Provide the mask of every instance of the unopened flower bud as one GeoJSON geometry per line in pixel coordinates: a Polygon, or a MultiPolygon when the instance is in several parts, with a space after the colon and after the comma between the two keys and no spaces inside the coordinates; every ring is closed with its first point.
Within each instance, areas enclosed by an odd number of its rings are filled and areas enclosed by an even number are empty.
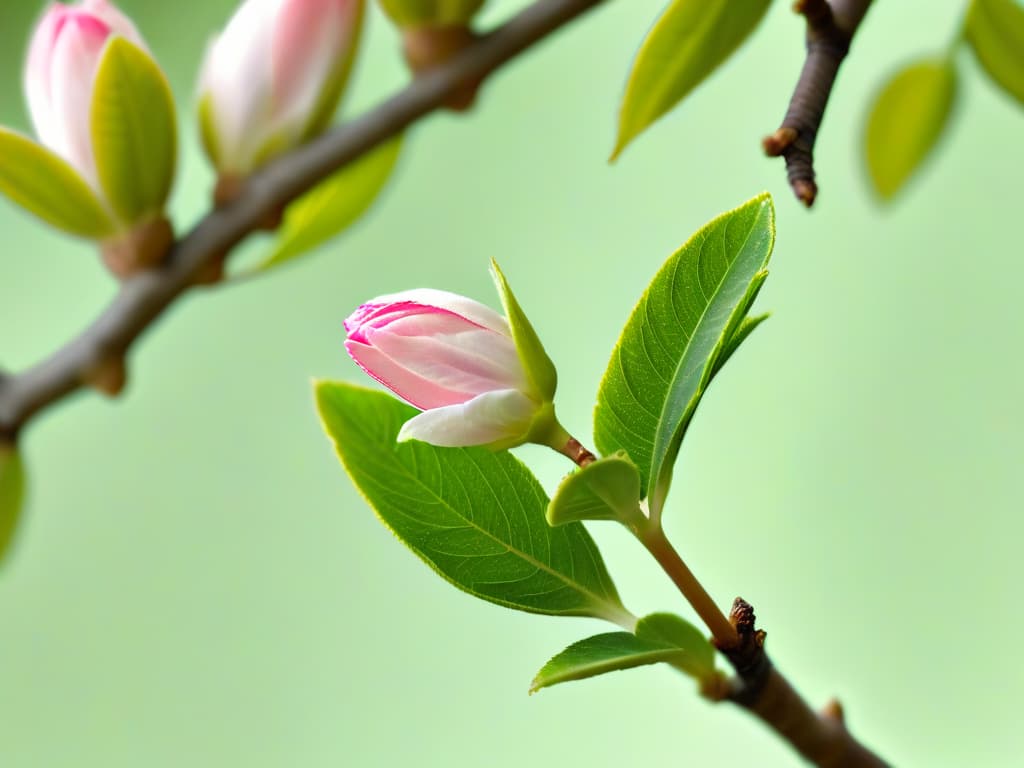
{"type": "Polygon", "coordinates": [[[398,440],[416,439],[443,447],[483,445],[493,448],[507,448],[527,442],[546,442],[549,434],[564,435],[553,411],[554,380],[546,374],[538,375],[529,369],[534,352],[519,349],[508,319],[474,300],[444,291],[419,289],[373,299],[359,307],[344,323],[348,334],[345,348],[366,373],[424,412],[404,423],[398,440]]]}
{"type": "Polygon", "coordinates": [[[343,92],[359,40],[365,0],[246,0],[207,51],[200,86],[200,117],[202,136],[207,153],[221,175],[223,191],[276,155],[297,146],[322,132],[328,125],[343,92]]]}
{"type": "MultiPolygon", "coordinates": [[[[106,0],[84,0],[75,6],[53,3],[35,28],[26,64],[24,81],[29,110],[39,144],[8,129],[0,129],[0,190],[36,215],[62,229],[125,250],[125,243],[141,241],[135,234],[139,228],[168,227],[162,214],[174,175],[176,144],[173,100],[165,76],[153,60],[133,23],[106,0]]],[[[137,267],[159,261],[167,249],[164,241],[162,253],[128,254],[127,261],[137,267]]]]}

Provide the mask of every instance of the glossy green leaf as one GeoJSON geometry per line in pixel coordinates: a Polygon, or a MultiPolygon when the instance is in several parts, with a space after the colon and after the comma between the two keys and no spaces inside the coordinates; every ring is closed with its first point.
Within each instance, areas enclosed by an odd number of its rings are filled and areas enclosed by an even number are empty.
{"type": "Polygon", "coordinates": [[[632,527],[641,526],[646,519],[639,508],[641,484],[639,472],[633,463],[622,452],[612,456],[601,458],[565,477],[552,498],[547,511],[547,521],[554,526],[582,520],[615,520],[632,527]]]}
{"type": "Polygon", "coordinates": [[[993,81],[1024,105],[1024,7],[1016,0],[973,0],[965,20],[965,34],[977,58],[993,81]]]}
{"type": "Polygon", "coordinates": [[[676,105],[730,56],[756,28],[770,5],[770,0],[673,0],[649,32],[638,53],[628,80],[620,113],[617,143],[612,156],[613,161],[632,140],[676,105]]]}
{"type": "Polygon", "coordinates": [[[417,441],[395,443],[401,425],[418,411],[385,394],[344,383],[319,382],[315,389],[321,419],[350,477],[383,522],[407,546],[449,582],[468,593],[503,606],[542,614],[596,616],[630,627],[634,618],[623,608],[596,546],[580,523],[551,529],[543,516],[549,501],[539,483],[524,465],[507,452],[492,452],[482,448],[439,448],[417,441]]]}
{"type": "Polygon", "coordinates": [[[683,435],[721,357],[739,329],[764,278],[774,242],[774,209],[769,195],[763,194],[707,224],[664,264],[636,306],[616,346],[600,387],[595,412],[595,442],[604,456],[624,450],[640,471],[643,493],[650,496],[651,516],[659,515],[683,435]]]}
{"type": "Polygon", "coordinates": [[[4,561],[8,553],[17,528],[23,506],[25,482],[24,468],[19,454],[7,448],[0,447],[0,565],[4,561]]]}
{"type": "Polygon", "coordinates": [[[956,95],[956,71],[948,59],[931,59],[917,62],[903,69],[887,82],[876,98],[867,121],[864,145],[868,170],[875,190],[883,199],[889,199],[899,191],[932,150],[949,121],[956,95]]]}
{"type": "Polygon", "coordinates": [[[755,317],[745,317],[736,330],[726,343],[715,363],[712,374],[712,378],[721,370],[738,348],[760,324],[769,318],[770,314],[766,313],[755,317]]]}
{"type": "Polygon", "coordinates": [[[125,223],[131,224],[163,210],[173,182],[176,159],[176,121],[173,97],[164,74],[148,54],[125,38],[115,37],[108,42],[97,71],[91,110],[91,132],[100,183],[113,209],[125,223]]]}
{"type": "Polygon", "coordinates": [[[547,401],[553,400],[557,385],[557,371],[530,322],[521,308],[497,262],[491,259],[491,273],[500,296],[503,308],[507,317],[520,361],[536,391],[547,401]]]}
{"type": "Polygon", "coordinates": [[[94,192],[71,165],[54,153],[22,135],[5,128],[0,128],[0,191],[18,205],[55,227],[72,234],[92,239],[102,239],[116,232],[115,224],[94,192]]]}
{"type": "Polygon", "coordinates": [[[679,617],[669,614],[654,614],[639,620],[635,633],[621,632],[605,633],[587,638],[570,646],[550,660],[538,673],[531,684],[530,693],[561,683],[579,680],[610,672],[663,662],[670,664],[699,680],[703,680],[714,674],[714,649],[698,629],[679,617]]]}
{"type": "Polygon", "coordinates": [[[292,260],[324,243],[354,224],[368,209],[383,189],[395,166],[400,152],[401,141],[398,137],[343,168],[288,206],[272,252],[254,269],[261,272],[292,260]]]}

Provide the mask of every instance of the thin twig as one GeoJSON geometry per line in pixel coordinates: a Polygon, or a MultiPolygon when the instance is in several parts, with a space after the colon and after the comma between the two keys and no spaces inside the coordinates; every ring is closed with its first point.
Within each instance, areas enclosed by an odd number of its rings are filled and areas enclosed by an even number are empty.
{"type": "Polygon", "coordinates": [[[818,192],[813,161],[813,153],[816,139],[839,68],[848,53],[851,42],[872,1],[871,0],[798,0],[794,4],[794,10],[805,17],[807,26],[806,39],[807,56],[781,125],[774,133],[764,138],[762,147],[769,156],[784,156],[786,163],[788,180],[796,196],[808,207],[812,205],[818,192]]]}
{"type": "Polygon", "coordinates": [[[113,394],[120,388],[112,386],[110,372],[118,372],[131,345],[183,294],[191,288],[205,269],[220,259],[271,215],[319,182],[442,106],[466,83],[479,81],[580,15],[601,4],[604,0],[539,0],[494,31],[485,35],[449,62],[417,77],[404,89],[369,112],[272,163],[248,181],[243,195],[230,206],[211,212],[175,244],[164,266],[129,278],[106,310],[78,336],[36,366],[6,378],[0,388],[0,441],[13,441],[33,416],[88,384],[113,394]]]}

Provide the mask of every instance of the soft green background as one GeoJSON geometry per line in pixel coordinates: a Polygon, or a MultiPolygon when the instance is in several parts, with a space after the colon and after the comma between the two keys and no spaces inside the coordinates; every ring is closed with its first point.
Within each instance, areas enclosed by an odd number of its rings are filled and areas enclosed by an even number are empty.
{"type": "MultiPolygon", "coordinates": [[[[24,440],[32,475],[31,504],[12,559],[0,573],[0,765],[12,768],[439,766],[795,765],[789,751],[738,710],[704,704],[681,676],[652,667],[526,696],[528,681],[549,656],[601,624],[512,613],[457,593],[397,544],[356,495],[328,447],[312,410],[309,377],[361,378],[342,350],[342,319],[365,297],[426,284],[496,302],[485,268],[497,256],[561,370],[560,408],[569,427],[587,439],[594,392],[619,327],[661,261],[706,219],[766,188],[777,196],[779,236],[772,273],[758,305],[775,312],[716,381],[691,430],[668,513],[670,532],[723,606],[740,593],[757,605],[776,661],[815,703],[840,695],[855,731],[900,766],[1008,766],[1020,758],[1020,582],[1022,390],[1020,290],[1024,112],[986,83],[968,55],[959,113],[937,159],[888,211],[871,202],[859,160],[859,132],[871,93],[885,73],[909,58],[945,47],[964,4],[912,0],[876,3],[845,69],[818,148],[822,196],[810,215],[790,199],[781,163],[760,157],[758,139],[777,124],[802,59],[801,24],[780,1],[740,56],[609,168],[615,112],[630,58],[663,0],[619,0],[589,16],[496,76],[471,117],[438,116],[418,127],[382,204],[345,239],[272,278],[193,296],[179,306],[136,349],[128,396],[114,405],[90,394],[46,413],[24,440]]],[[[47,231],[6,204],[0,206],[0,360],[17,369],[47,353],[91,319],[115,290],[87,247],[47,231]]],[[[203,210],[211,177],[197,153],[190,113],[196,66],[209,35],[228,16],[232,0],[123,0],[171,75],[183,113],[184,161],[175,196],[176,219],[183,228],[203,210]]],[[[592,527],[632,611],[686,610],[668,583],[623,532],[592,527]]],[[[40,3],[11,0],[0,9],[0,123],[25,126],[19,75],[24,42],[40,3]]],[[[375,12],[347,113],[372,103],[404,81],[392,32],[375,12]]],[[[555,455],[523,451],[550,487],[567,468],[555,455]]],[[[494,0],[491,19],[523,3],[494,0]]]]}

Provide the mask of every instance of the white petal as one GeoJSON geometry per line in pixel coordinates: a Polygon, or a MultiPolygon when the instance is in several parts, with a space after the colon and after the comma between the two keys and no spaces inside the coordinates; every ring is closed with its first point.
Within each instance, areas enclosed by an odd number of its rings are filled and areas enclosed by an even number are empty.
{"type": "Polygon", "coordinates": [[[523,436],[529,428],[538,407],[536,403],[517,390],[502,390],[482,394],[463,404],[444,407],[426,411],[412,418],[404,424],[397,438],[399,442],[415,439],[442,447],[457,447],[486,445],[523,436]]]}

